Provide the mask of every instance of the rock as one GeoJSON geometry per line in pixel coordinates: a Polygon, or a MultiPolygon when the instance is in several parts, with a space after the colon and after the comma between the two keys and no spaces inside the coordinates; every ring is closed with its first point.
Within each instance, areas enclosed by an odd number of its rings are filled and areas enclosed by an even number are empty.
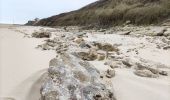
{"type": "Polygon", "coordinates": [[[119,68],[121,64],[122,63],[114,61],[110,63],[110,66],[113,70],[115,68],[119,68]]]}
{"type": "Polygon", "coordinates": [[[42,46],[41,44],[41,48],[44,50],[50,50],[50,48],[47,44],[43,44],[42,46]]]}
{"type": "Polygon", "coordinates": [[[167,37],[170,36],[170,31],[166,31],[166,33],[165,31],[163,35],[167,37]]]}
{"type": "Polygon", "coordinates": [[[149,70],[150,71],[154,74],[159,74],[159,70],[148,65],[144,65],[144,64],[137,63],[136,66],[137,64],[137,69],[140,70],[149,70]]]}
{"type": "Polygon", "coordinates": [[[145,68],[149,70],[154,74],[158,74],[159,72],[159,70],[155,68],[147,67],[145,68]]]}
{"type": "Polygon", "coordinates": [[[117,49],[113,47],[114,46],[108,43],[104,43],[102,46],[102,50],[107,51],[117,51],[117,49]]]}
{"type": "Polygon", "coordinates": [[[139,76],[144,77],[155,78],[159,76],[157,75],[152,73],[150,70],[145,69],[143,70],[138,70],[134,71],[134,75],[135,74],[139,76]]]}
{"type": "Polygon", "coordinates": [[[82,38],[76,38],[74,41],[78,44],[79,44],[85,40],[82,38]]]}
{"type": "Polygon", "coordinates": [[[132,65],[132,63],[131,65],[129,60],[123,60],[122,63],[128,67],[130,68],[132,65]]]}
{"type": "Polygon", "coordinates": [[[170,40],[170,36],[167,36],[167,39],[170,40]]]}
{"type": "Polygon", "coordinates": [[[85,33],[81,32],[83,33],[76,33],[77,37],[80,38],[81,38],[85,35],[87,34],[85,33]]]}
{"type": "Polygon", "coordinates": [[[125,23],[125,25],[131,24],[131,21],[129,20],[128,19],[125,23]]]}
{"type": "Polygon", "coordinates": [[[131,31],[128,31],[121,34],[122,35],[130,35],[131,31]]]}
{"type": "Polygon", "coordinates": [[[168,73],[165,71],[160,71],[159,74],[164,76],[168,76],[168,73]]]}
{"type": "Polygon", "coordinates": [[[109,68],[106,72],[106,77],[109,78],[113,78],[115,75],[115,70],[109,70],[109,68]]]}
{"type": "Polygon", "coordinates": [[[166,50],[170,49],[170,46],[167,46],[163,47],[164,50],[166,50]]]}
{"type": "Polygon", "coordinates": [[[101,53],[98,53],[98,60],[100,61],[105,59],[106,58],[105,54],[101,53]]]}
{"type": "Polygon", "coordinates": [[[84,40],[83,42],[81,42],[79,46],[82,48],[92,48],[93,47],[90,43],[86,43],[84,40]]]}
{"type": "Polygon", "coordinates": [[[51,37],[51,33],[44,30],[41,31],[32,33],[32,37],[39,38],[50,38],[51,37]]]}
{"type": "Polygon", "coordinates": [[[98,57],[98,55],[96,51],[94,50],[89,50],[88,52],[84,51],[86,52],[78,52],[77,55],[78,57],[84,60],[91,61],[96,60],[98,57]]]}
{"type": "Polygon", "coordinates": [[[119,51],[118,48],[117,48],[112,45],[108,43],[94,43],[94,47],[95,45],[98,49],[106,51],[115,51],[115,52],[119,51]]]}
{"type": "Polygon", "coordinates": [[[164,34],[167,30],[168,29],[164,28],[158,31],[159,32],[153,33],[157,36],[163,36],[164,34]]]}
{"type": "MultiPolygon", "coordinates": [[[[59,57],[53,60],[51,63],[52,66],[48,69],[48,75],[45,82],[44,83],[41,88],[40,95],[41,93],[41,97],[40,100],[116,100],[114,97],[113,91],[110,89],[108,89],[109,87],[102,83],[101,80],[99,71],[93,66],[89,63],[81,60],[70,54],[64,54],[59,57]]],[[[112,74],[114,73],[110,72],[109,73],[112,77],[113,76],[112,74]]]]}

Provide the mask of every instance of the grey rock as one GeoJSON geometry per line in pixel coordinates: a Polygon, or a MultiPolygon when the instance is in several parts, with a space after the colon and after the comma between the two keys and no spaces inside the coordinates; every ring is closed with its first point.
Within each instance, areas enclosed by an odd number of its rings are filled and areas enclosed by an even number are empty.
{"type": "Polygon", "coordinates": [[[168,73],[165,71],[160,71],[159,74],[164,76],[168,76],[168,73]]]}
{"type": "Polygon", "coordinates": [[[138,70],[134,71],[134,75],[135,74],[139,76],[144,77],[155,78],[159,76],[157,75],[152,73],[150,70],[145,69],[143,70],[138,70]]]}
{"type": "Polygon", "coordinates": [[[95,42],[94,45],[95,46],[100,50],[109,51],[115,51],[115,52],[119,51],[119,49],[111,44],[107,43],[99,43],[95,42]]]}
{"type": "Polygon", "coordinates": [[[163,28],[153,34],[156,36],[163,36],[164,34],[167,30],[166,28],[163,28]]]}
{"type": "Polygon", "coordinates": [[[130,35],[131,31],[128,31],[121,34],[122,35],[130,35]]]}
{"type": "Polygon", "coordinates": [[[42,30],[42,31],[32,33],[32,37],[39,38],[50,38],[51,37],[51,33],[47,31],[42,30]]]}
{"type": "Polygon", "coordinates": [[[167,46],[163,47],[164,50],[166,50],[170,49],[170,46],[167,46]]]}
{"type": "Polygon", "coordinates": [[[115,75],[115,70],[109,70],[109,68],[106,72],[106,77],[109,78],[113,78],[115,75]]]}
{"type": "Polygon", "coordinates": [[[131,67],[133,65],[128,61],[130,60],[123,60],[122,63],[128,67],[131,67]]]}
{"type": "Polygon", "coordinates": [[[64,55],[59,55],[61,56],[50,61],[50,67],[48,70],[48,76],[46,79],[46,80],[42,86],[41,89],[40,94],[41,92],[41,99],[39,100],[116,100],[114,96],[113,91],[108,89],[108,87],[104,84],[102,84],[102,82],[100,78],[100,74],[98,70],[93,66],[89,63],[79,59],[76,57],[70,54],[62,54],[64,55]]]}

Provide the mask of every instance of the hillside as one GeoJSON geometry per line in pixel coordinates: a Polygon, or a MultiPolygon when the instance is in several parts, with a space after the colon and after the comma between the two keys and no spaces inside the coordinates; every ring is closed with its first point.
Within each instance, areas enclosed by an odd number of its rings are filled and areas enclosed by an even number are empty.
{"type": "Polygon", "coordinates": [[[160,23],[169,18],[170,18],[170,0],[99,0],[82,8],[78,10],[66,13],[64,13],[40,20],[36,25],[51,26],[68,26],[72,25],[91,26],[104,26],[121,25],[128,21],[129,22],[132,24],[139,25],[143,25],[156,24],[160,23]]]}

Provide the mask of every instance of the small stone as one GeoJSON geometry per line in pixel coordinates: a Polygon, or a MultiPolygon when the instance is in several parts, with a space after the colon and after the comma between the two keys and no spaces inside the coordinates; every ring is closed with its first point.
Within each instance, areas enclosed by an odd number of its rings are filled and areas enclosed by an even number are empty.
{"type": "Polygon", "coordinates": [[[159,74],[164,76],[168,76],[168,73],[165,71],[160,71],[159,74]]]}
{"type": "Polygon", "coordinates": [[[128,62],[130,61],[125,60],[121,62],[128,67],[129,67],[133,66],[128,62]]]}
{"type": "Polygon", "coordinates": [[[109,68],[106,72],[106,77],[109,78],[113,78],[115,75],[115,70],[109,70],[109,68]]]}

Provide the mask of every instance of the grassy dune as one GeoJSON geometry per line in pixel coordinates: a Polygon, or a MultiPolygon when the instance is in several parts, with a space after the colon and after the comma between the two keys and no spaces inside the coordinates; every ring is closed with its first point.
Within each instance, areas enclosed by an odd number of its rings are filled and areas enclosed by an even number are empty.
{"type": "Polygon", "coordinates": [[[76,11],[69,12],[43,19],[36,24],[38,25],[51,26],[59,26],[74,25],[93,26],[106,26],[121,25],[125,23],[126,21],[130,21],[133,24],[137,25],[141,25],[158,24],[169,18],[170,18],[170,0],[100,0],[96,2],[95,2],[80,9],[76,11]]]}

